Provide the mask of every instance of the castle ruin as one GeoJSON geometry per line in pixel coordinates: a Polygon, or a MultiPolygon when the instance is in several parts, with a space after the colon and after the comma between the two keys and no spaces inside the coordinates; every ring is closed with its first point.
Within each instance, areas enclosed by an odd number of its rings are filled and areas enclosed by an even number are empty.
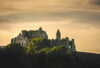
{"type": "Polygon", "coordinates": [[[48,39],[48,36],[45,31],[44,32],[40,26],[39,30],[33,31],[35,30],[26,31],[28,30],[22,30],[22,33],[21,33],[16,37],[11,40],[12,43],[19,43],[20,45],[24,47],[25,46],[27,46],[30,41],[34,38],[38,37],[42,37],[46,39],[48,39]]]}
{"type": "MultiPolygon", "coordinates": [[[[28,31],[26,30],[22,30],[22,32],[16,37],[11,40],[12,43],[17,43],[24,47],[29,45],[27,44],[34,38],[39,37],[43,37],[44,39],[48,39],[48,36],[46,32],[42,30],[41,26],[39,29],[40,30],[34,30],[36,31],[32,30],[28,31]]],[[[53,39],[51,40],[51,44],[49,45],[53,46],[57,46],[62,45],[66,47],[67,48],[67,52],[69,53],[73,53],[71,52],[75,53],[76,51],[75,42],[74,44],[74,39],[70,40],[69,39],[68,37],[64,38],[61,39],[61,34],[59,29],[58,28],[56,35],[56,39],[53,39]]]]}

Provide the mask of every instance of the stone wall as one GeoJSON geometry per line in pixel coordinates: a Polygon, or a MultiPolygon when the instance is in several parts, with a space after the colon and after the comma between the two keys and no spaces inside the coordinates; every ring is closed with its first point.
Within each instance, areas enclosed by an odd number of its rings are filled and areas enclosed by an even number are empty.
{"type": "Polygon", "coordinates": [[[51,46],[65,46],[67,49],[67,54],[74,53],[76,52],[76,48],[74,43],[74,39],[71,40],[71,42],[67,36],[65,39],[58,40],[56,39],[51,40],[51,44],[52,42],[51,46]]]}
{"type": "Polygon", "coordinates": [[[13,38],[11,42],[14,43],[18,43],[22,46],[27,46],[29,41],[30,41],[34,38],[39,37],[44,37],[42,38],[48,39],[48,36],[45,31],[39,30],[33,31],[35,30],[26,31],[28,30],[22,30],[22,34],[21,32],[17,37],[13,38]]]}

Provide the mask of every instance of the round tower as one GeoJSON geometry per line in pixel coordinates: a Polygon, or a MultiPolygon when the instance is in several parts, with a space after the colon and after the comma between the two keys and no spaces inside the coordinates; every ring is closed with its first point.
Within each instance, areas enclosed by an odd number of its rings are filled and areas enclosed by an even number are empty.
{"type": "Polygon", "coordinates": [[[58,28],[56,35],[56,39],[59,40],[61,39],[61,34],[59,29],[58,28]]]}

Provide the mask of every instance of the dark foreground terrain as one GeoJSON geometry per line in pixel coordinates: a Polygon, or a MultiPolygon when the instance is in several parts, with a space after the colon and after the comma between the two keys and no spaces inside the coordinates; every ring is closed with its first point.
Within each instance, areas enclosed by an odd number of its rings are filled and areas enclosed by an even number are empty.
{"type": "Polygon", "coordinates": [[[46,55],[43,53],[38,54],[33,56],[31,55],[27,55],[24,53],[20,51],[16,52],[12,51],[14,52],[0,52],[0,68],[100,68],[100,55],[98,54],[87,53],[77,52],[77,53],[72,55],[58,54],[53,54],[53,53],[46,55]]]}
{"type": "Polygon", "coordinates": [[[66,54],[67,48],[63,46],[49,46],[49,43],[47,43],[48,41],[45,40],[44,42],[39,41],[35,40],[37,41],[35,42],[28,43],[30,44],[26,47],[22,47],[18,44],[16,44],[12,43],[3,48],[0,48],[0,68],[100,68],[100,54],[94,54],[90,53],[78,52],[70,54],[71,55],[66,54]],[[46,42],[46,45],[45,44],[46,42]]]}

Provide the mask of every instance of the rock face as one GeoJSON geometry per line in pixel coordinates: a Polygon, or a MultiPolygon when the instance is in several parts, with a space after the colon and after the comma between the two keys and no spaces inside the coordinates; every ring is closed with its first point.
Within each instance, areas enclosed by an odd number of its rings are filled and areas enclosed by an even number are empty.
{"type": "MultiPolygon", "coordinates": [[[[26,31],[28,30],[22,30],[22,33],[21,33],[16,37],[11,40],[12,43],[19,43],[22,47],[23,45],[23,47],[28,45],[28,41],[29,43],[33,38],[40,37],[45,38],[43,39],[48,39],[48,36],[46,32],[42,30],[41,26],[39,29],[40,30],[33,31],[35,30],[26,31]]],[[[61,34],[59,29],[56,34],[56,39],[53,39],[51,40],[51,44],[49,45],[54,46],[60,46],[61,45],[67,48],[67,54],[74,53],[76,52],[76,47],[75,46],[74,39],[71,40],[70,41],[68,37],[61,39],[61,34]]]]}
{"type": "Polygon", "coordinates": [[[22,30],[22,33],[21,33],[16,37],[11,40],[12,43],[18,43],[22,46],[27,46],[29,41],[30,41],[34,38],[38,37],[42,37],[46,39],[48,39],[48,36],[45,31],[44,32],[40,26],[39,30],[33,31],[35,30],[26,31],[28,30],[22,30]]]}

